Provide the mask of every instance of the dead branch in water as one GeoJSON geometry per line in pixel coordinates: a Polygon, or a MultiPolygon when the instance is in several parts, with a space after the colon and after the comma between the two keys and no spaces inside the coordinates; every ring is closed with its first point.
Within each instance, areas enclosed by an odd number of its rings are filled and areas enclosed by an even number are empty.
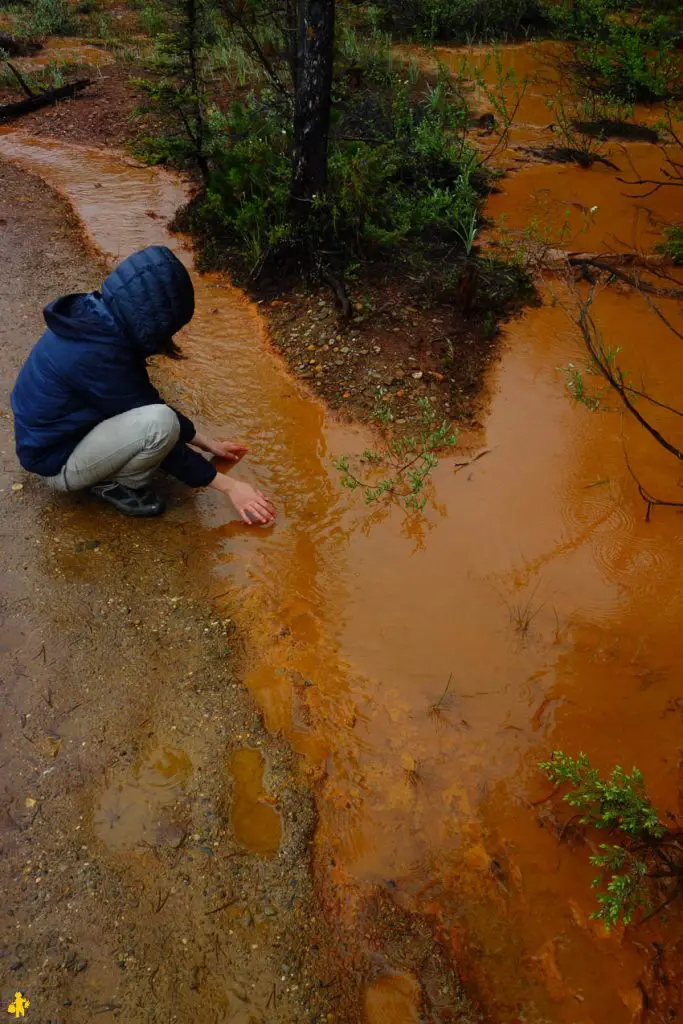
{"type": "MultiPolygon", "coordinates": [[[[611,352],[605,346],[591,312],[596,292],[597,284],[593,283],[587,296],[581,299],[575,287],[575,294],[578,300],[576,312],[572,317],[580,332],[587,351],[596,370],[618,396],[623,406],[657,443],[679,461],[683,461],[683,451],[678,444],[666,437],[635,404],[636,399],[641,399],[653,406],[680,417],[683,416],[683,411],[661,401],[647,392],[644,387],[638,389],[629,384],[611,352]]],[[[634,471],[625,448],[624,459],[629,473],[636,484],[640,496],[646,505],[645,521],[650,522],[653,507],[658,506],[683,508],[683,501],[668,500],[656,496],[645,487],[634,471]]],[[[647,303],[674,333],[679,334],[643,290],[638,282],[631,279],[626,275],[622,275],[630,285],[640,292],[647,303]]]]}
{"type": "Polygon", "coordinates": [[[10,121],[46,106],[52,105],[62,100],[71,99],[90,85],[90,79],[81,79],[63,86],[49,89],[28,97],[24,100],[11,103],[0,106],[0,124],[10,121]]]}
{"type": "Polygon", "coordinates": [[[646,504],[645,522],[649,522],[651,519],[652,508],[656,506],[673,507],[683,508],[683,502],[672,501],[661,499],[652,495],[644,486],[635,473],[630,462],[626,449],[624,447],[624,455],[627,468],[638,489],[640,496],[646,504]]]}
{"type": "Polygon", "coordinates": [[[595,286],[592,286],[587,299],[580,305],[576,322],[580,330],[586,347],[597,370],[619,397],[624,406],[644,428],[662,447],[679,460],[683,462],[683,451],[665,437],[640,411],[635,405],[632,396],[633,390],[626,382],[622,371],[614,362],[610,355],[604,347],[600,334],[590,312],[595,296],[595,286]]]}
{"type": "Polygon", "coordinates": [[[612,264],[597,258],[587,257],[575,257],[569,256],[568,260],[569,266],[586,267],[591,267],[599,271],[607,273],[612,277],[640,291],[661,298],[683,299],[683,288],[659,288],[646,281],[641,279],[635,274],[628,274],[612,264]]]}
{"type": "MultiPolygon", "coordinates": [[[[673,157],[667,150],[664,144],[659,147],[663,155],[663,160],[660,170],[661,178],[643,178],[639,173],[629,153],[624,152],[633,174],[633,178],[617,177],[617,180],[631,187],[643,188],[647,190],[636,194],[625,193],[630,198],[646,198],[664,188],[669,187],[683,187],[683,162],[673,157]]],[[[683,137],[679,133],[674,125],[674,119],[670,108],[666,111],[667,117],[666,131],[668,135],[668,142],[677,147],[683,155],[683,137]]]]}

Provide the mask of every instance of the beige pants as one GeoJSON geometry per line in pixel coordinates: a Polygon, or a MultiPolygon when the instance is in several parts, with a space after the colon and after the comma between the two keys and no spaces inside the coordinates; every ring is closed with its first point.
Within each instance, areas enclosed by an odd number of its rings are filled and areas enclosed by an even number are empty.
{"type": "Polygon", "coordinates": [[[49,484],[58,491],[69,492],[88,488],[98,483],[114,481],[132,488],[143,488],[179,440],[180,426],[175,412],[164,404],[155,404],[135,409],[101,422],[74,449],[60,473],[48,479],[49,484]]]}

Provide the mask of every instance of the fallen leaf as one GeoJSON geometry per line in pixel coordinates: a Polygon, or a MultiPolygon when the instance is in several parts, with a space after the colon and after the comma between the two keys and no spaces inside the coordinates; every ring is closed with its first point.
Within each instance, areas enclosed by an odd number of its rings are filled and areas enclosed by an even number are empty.
{"type": "Polygon", "coordinates": [[[13,483],[11,487],[12,491],[14,492],[18,492],[22,490],[23,490],[24,486],[22,483],[13,483]]]}

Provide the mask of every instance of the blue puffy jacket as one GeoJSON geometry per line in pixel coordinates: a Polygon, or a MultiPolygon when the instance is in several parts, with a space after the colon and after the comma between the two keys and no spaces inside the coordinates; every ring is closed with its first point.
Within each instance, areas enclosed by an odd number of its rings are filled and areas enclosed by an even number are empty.
{"type": "MultiPolygon", "coordinates": [[[[190,277],[181,262],[165,247],[153,246],[132,255],[114,270],[102,285],[102,292],[63,296],[47,306],[44,313],[48,329],[34,346],[18,377],[12,394],[17,454],[23,468],[45,477],[58,474],[77,444],[101,421],[132,409],[164,402],[148,378],[146,358],[160,351],[160,345],[191,320],[194,310],[194,291],[190,277]]],[[[161,465],[164,470],[191,486],[206,486],[214,479],[217,471],[203,456],[186,445],[196,435],[193,423],[177,412],[181,430],[180,441],[161,465]]]]}

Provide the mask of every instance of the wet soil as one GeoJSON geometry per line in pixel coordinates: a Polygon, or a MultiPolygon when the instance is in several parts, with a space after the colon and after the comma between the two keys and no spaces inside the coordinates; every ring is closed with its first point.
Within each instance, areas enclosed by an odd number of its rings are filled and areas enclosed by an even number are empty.
{"type": "Polygon", "coordinates": [[[0,603],[3,715],[1,740],[0,888],[3,894],[0,987],[3,999],[18,989],[28,996],[37,1019],[70,1022],[93,1020],[165,1021],[195,1019],[236,1022],[322,1020],[354,1020],[353,982],[343,986],[350,1002],[329,988],[340,972],[327,966],[329,942],[311,885],[309,846],[315,819],[311,794],[297,777],[289,748],[267,735],[241,680],[241,640],[225,611],[212,608],[212,583],[205,573],[206,537],[192,500],[172,492],[169,517],[154,523],[129,522],[88,503],[60,500],[16,468],[7,393],[29,345],[41,329],[41,306],[56,294],[97,286],[105,267],[84,245],[69,207],[33,177],[4,164],[0,168],[3,325],[0,509],[4,565],[0,603]],[[230,822],[233,797],[232,759],[248,752],[266,759],[265,785],[279,838],[266,860],[241,843],[230,822]]]}
{"type": "MultiPolygon", "coordinates": [[[[63,46],[65,40],[56,40],[47,44],[43,53],[18,62],[23,71],[40,71],[47,58],[58,59],[60,54],[69,54],[69,62],[64,73],[66,81],[74,81],[81,77],[91,77],[91,85],[75,98],[34,112],[21,118],[20,128],[36,135],[86,144],[114,148],[124,148],[138,131],[139,119],[135,112],[141,100],[131,84],[131,78],[139,69],[120,63],[110,63],[112,56],[108,51],[88,46],[79,40],[74,40],[71,52],[63,46]]],[[[3,88],[0,92],[0,102],[7,103],[22,98],[13,88],[3,88]]]]}
{"type": "Polygon", "coordinates": [[[345,322],[328,290],[295,293],[263,304],[273,342],[293,371],[343,419],[371,423],[383,409],[390,408],[400,429],[404,424],[407,432],[420,417],[419,401],[428,398],[440,419],[477,431],[484,405],[482,390],[485,372],[498,355],[497,338],[484,336],[480,322],[468,322],[453,304],[421,306],[414,296],[403,294],[399,285],[372,285],[368,283],[354,295],[355,314],[351,324],[345,322]]]}

